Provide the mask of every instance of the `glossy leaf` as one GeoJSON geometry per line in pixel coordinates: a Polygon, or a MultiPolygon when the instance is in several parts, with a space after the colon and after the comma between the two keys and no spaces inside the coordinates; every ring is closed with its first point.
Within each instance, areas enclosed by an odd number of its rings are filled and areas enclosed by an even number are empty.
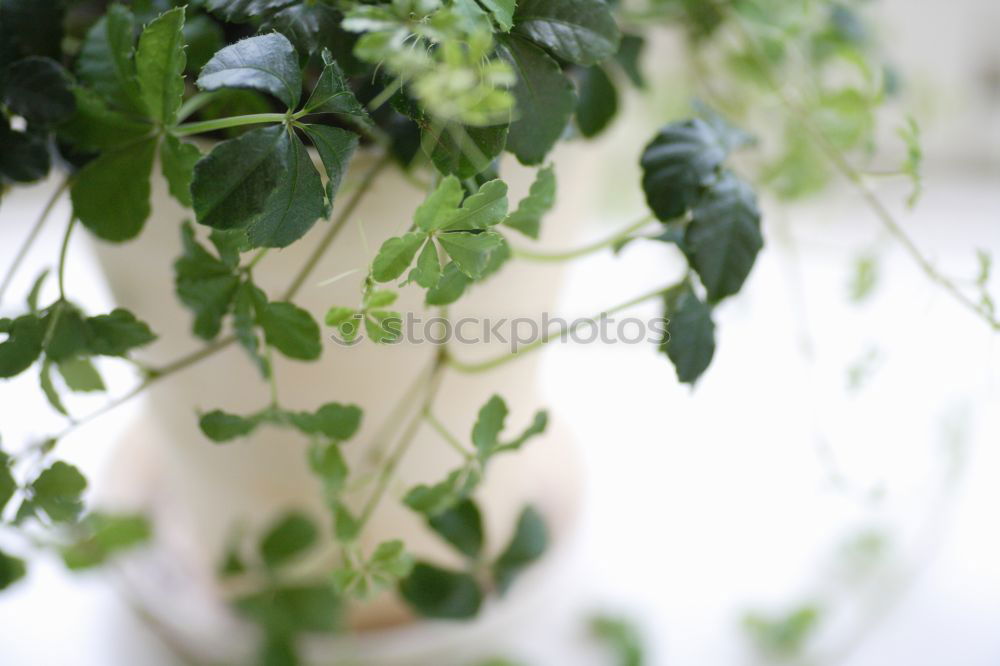
{"type": "Polygon", "coordinates": [[[649,206],[660,220],[666,222],[681,216],[697,201],[703,188],[714,180],[727,152],[710,126],[699,118],[665,126],[646,148],[642,156],[643,186],[649,206]]]}
{"type": "Polygon", "coordinates": [[[709,366],[715,351],[715,326],[712,320],[710,307],[700,300],[688,283],[684,283],[668,292],[665,298],[665,315],[668,321],[665,338],[661,343],[660,348],[671,360],[675,367],[679,381],[683,383],[694,384],[709,366]]]}
{"type": "Polygon", "coordinates": [[[608,4],[602,0],[519,0],[514,19],[514,33],[521,35],[544,47],[560,59],[582,65],[592,65],[614,55],[618,50],[621,36],[608,4]]]}
{"type": "Polygon", "coordinates": [[[22,116],[32,125],[48,126],[56,124],[71,117],[75,110],[75,98],[70,89],[70,79],[62,66],[50,58],[30,57],[16,61],[7,68],[2,88],[3,101],[13,114],[22,116]]]}
{"type": "Polygon", "coordinates": [[[576,109],[576,116],[577,124],[582,135],[589,138],[597,136],[607,128],[618,111],[618,93],[614,83],[610,78],[603,67],[595,65],[584,70],[581,75],[578,90],[578,101],[576,109]]]}
{"type": "Polygon", "coordinates": [[[302,82],[297,55],[287,38],[277,32],[248,38],[226,47],[218,52],[203,68],[197,82],[198,87],[206,91],[218,90],[224,88],[252,89],[271,94],[280,100],[291,110],[297,106],[301,94],[302,82]]]}
{"type": "Polygon", "coordinates": [[[291,135],[279,143],[276,155],[280,162],[283,175],[268,199],[262,213],[248,225],[248,237],[253,247],[286,248],[304,235],[327,211],[325,193],[321,179],[305,147],[297,136],[291,135]]]}

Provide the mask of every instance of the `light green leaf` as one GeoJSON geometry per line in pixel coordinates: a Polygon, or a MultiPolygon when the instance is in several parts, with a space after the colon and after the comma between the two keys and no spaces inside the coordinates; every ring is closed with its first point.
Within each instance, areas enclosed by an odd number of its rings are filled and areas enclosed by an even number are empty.
{"type": "Polygon", "coordinates": [[[161,169],[169,187],[170,194],[180,203],[186,207],[192,207],[191,186],[194,175],[194,169],[201,156],[199,149],[194,144],[183,142],[172,135],[167,134],[164,138],[160,148],[161,169]]]}
{"type": "Polygon", "coordinates": [[[461,553],[470,558],[478,558],[483,547],[484,535],[481,512],[475,502],[469,499],[465,499],[447,510],[428,518],[428,523],[432,529],[461,553]]]}
{"type": "Polygon", "coordinates": [[[446,231],[457,230],[486,230],[502,221],[506,215],[508,207],[507,194],[508,189],[506,183],[498,179],[489,181],[483,184],[476,193],[466,198],[461,207],[447,222],[441,229],[446,231]]]}
{"type": "Polygon", "coordinates": [[[463,273],[471,279],[477,279],[481,277],[489,264],[490,256],[503,242],[502,236],[491,231],[481,233],[459,232],[452,232],[441,234],[438,238],[441,246],[463,273]]]}
{"type": "Polygon", "coordinates": [[[390,344],[400,341],[402,334],[402,316],[397,312],[375,310],[367,313],[364,320],[366,332],[369,339],[376,344],[390,344]]]}
{"type": "Polygon", "coordinates": [[[472,431],[472,440],[481,458],[487,458],[499,444],[499,436],[503,429],[508,413],[508,409],[504,400],[498,395],[493,395],[479,411],[477,420],[472,431]]]}
{"type": "Polygon", "coordinates": [[[621,35],[608,4],[602,0],[519,0],[514,18],[514,33],[521,35],[544,47],[560,59],[582,65],[593,65],[613,55],[618,51],[621,35]]]}
{"type": "Polygon", "coordinates": [[[468,464],[458,469],[453,471],[442,481],[433,485],[421,484],[413,488],[405,495],[403,502],[412,509],[427,516],[435,516],[452,507],[469,496],[481,481],[482,476],[476,464],[468,464]]]}
{"type": "Polygon", "coordinates": [[[372,278],[378,282],[386,282],[394,280],[400,277],[412,263],[418,251],[427,238],[426,232],[421,231],[406,232],[402,237],[393,237],[384,242],[374,260],[372,267],[372,278]]]}
{"type": "Polygon", "coordinates": [[[516,211],[507,217],[504,224],[517,230],[531,238],[535,239],[539,238],[541,221],[545,214],[549,212],[555,204],[556,190],[556,178],[552,166],[546,166],[538,171],[529,192],[528,196],[521,200],[516,211]]]}
{"type": "Polygon", "coordinates": [[[439,282],[441,278],[441,266],[437,248],[433,242],[428,242],[424,247],[417,260],[417,265],[408,278],[426,289],[434,288],[439,282]]]}
{"type": "Polygon", "coordinates": [[[156,139],[145,139],[133,144],[102,154],[77,173],[71,188],[71,195],[74,212],[85,226],[100,238],[114,242],[127,241],[139,235],[150,213],[150,179],[157,143],[156,139]]]}
{"type": "Polygon", "coordinates": [[[226,47],[215,54],[202,70],[196,84],[203,90],[210,91],[225,88],[253,89],[272,94],[292,110],[297,106],[301,94],[302,82],[297,55],[289,40],[278,32],[248,38],[226,47]]]}
{"type": "Polygon", "coordinates": [[[318,538],[318,531],[313,521],[308,515],[295,511],[284,516],[271,526],[261,541],[259,550],[265,565],[271,568],[276,568],[300,556],[315,544],[318,538]]]}
{"type": "Polygon", "coordinates": [[[178,7],[165,12],[145,27],[140,37],[135,59],[139,88],[149,116],[161,125],[171,126],[176,123],[177,113],[181,105],[184,92],[185,46],[183,29],[185,18],[185,7],[178,7]]]}
{"type": "Polygon", "coordinates": [[[336,442],[317,442],[310,448],[309,459],[311,470],[322,480],[328,496],[334,497],[342,491],[349,474],[348,468],[340,449],[340,444],[336,442]]]}
{"type": "Polygon", "coordinates": [[[114,555],[148,541],[151,535],[151,529],[147,520],[139,515],[114,515],[94,513],[86,517],[80,526],[82,532],[76,541],[62,549],[61,554],[65,564],[70,570],[81,570],[101,565],[114,555]]]}
{"type": "Polygon", "coordinates": [[[258,427],[258,420],[251,418],[247,418],[218,410],[214,410],[201,416],[199,420],[199,427],[205,436],[215,442],[225,442],[249,435],[258,427]]]}
{"type": "Polygon", "coordinates": [[[377,592],[395,583],[400,579],[409,575],[415,565],[412,556],[406,552],[403,542],[396,540],[381,543],[369,559],[356,566],[351,566],[335,571],[333,575],[334,584],[340,594],[360,599],[368,599],[377,592]]]}
{"type": "Polygon", "coordinates": [[[528,566],[540,558],[548,546],[548,531],[542,517],[534,507],[529,506],[523,510],[516,525],[515,532],[508,546],[493,565],[493,575],[501,595],[508,590],[517,576],[528,566]]]}
{"type": "Polygon", "coordinates": [[[331,439],[340,441],[350,439],[357,431],[360,426],[362,415],[361,409],[354,405],[345,405],[338,403],[328,403],[321,406],[315,413],[301,412],[292,415],[293,424],[308,435],[321,434],[331,439]]]}
{"type": "Polygon", "coordinates": [[[503,32],[509,32],[513,26],[516,0],[479,0],[480,4],[489,11],[503,32]]]}
{"type": "Polygon", "coordinates": [[[75,392],[98,392],[106,390],[103,380],[97,370],[88,359],[79,358],[62,361],[58,365],[58,369],[68,388],[75,392]]]}
{"type": "Polygon", "coordinates": [[[424,617],[442,619],[467,619],[476,616],[482,603],[482,593],[475,578],[469,574],[449,571],[424,562],[418,562],[408,577],[401,582],[399,588],[401,596],[418,614],[424,617]]]}
{"type": "Polygon", "coordinates": [[[462,202],[464,191],[459,180],[454,176],[447,176],[440,182],[436,188],[416,210],[414,216],[414,223],[419,229],[429,232],[439,229],[448,224],[462,202]]]}
{"type": "Polygon", "coordinates": [[[86,478],[73,466],[61,461],[57,461],[41,473],[29,487],[33,504],[45,512],[55,522],[70,522],[75,521],[83,508],[81,497],[87,485],[86,478]]]}
{"type": "Polygon", "coordinates": [[[427,305],[438,306],[449,305],[459,300],[471,283],[470,279],[459,269],[456,263],[452,261],[447,264],[442,271],[440,280],[436,286],[428,290],[426,298],[427,305]]]}
{"type": "Polygon", "coordinates": [[[665,316],[668,320],[665,338],[660,344],[660,348],[671,360],[675,367],[679,381],[693,385],[709,366],[715,351],[715,325],[711,318],[711,308],[699,299],[688,282],[669,290],[665,297],[665,316]]]}
{"type": "Polygon", "coordinates": [[[319,358],[322,351],[321,338],[319,326],[308,312],[290,303],[284,302],[274,302],[267,305],[259,322],[264,331],[267,343],[288,357],[301,360],[313,360],[319,358]]]}

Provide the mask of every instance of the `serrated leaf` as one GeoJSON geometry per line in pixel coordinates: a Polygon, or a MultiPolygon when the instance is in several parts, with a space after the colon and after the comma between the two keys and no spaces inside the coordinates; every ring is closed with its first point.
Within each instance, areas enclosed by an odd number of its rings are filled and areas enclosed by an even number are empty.
{"type": "Polygon", "coordinates": [[[515,35],[511,35],[500,42],[498,51],[502,58],[510,63],[519,79],[512,90],[516,99],[516,118],[510,127],[506,149],[515,154],[521,163],[529,165],[540,164],[562,135],[575,109],[576,101],[573,84],[564,74],[558,63],[532,43],[515,35]]]}
{"type": "Polygon", "coordinates": [[[495,125],[485,127],[457,126],[446,129],[433,138],[425,137],[421,144],[440,173],[450,175],[454,175],[461,179],[471,178],[488,169],[506,147],[509,125],[495,125]]]}
{"type": "Polygon", "coordinates": [[[508,590],[516,578],[525,568],[539,559],[544,553],[548,545],[548,531],[542,517],[534,507],[529,506],[523,510],[518,520],[513,537],[507,547],[494,564],[493,573],[497,587],[501,594],[508,590]]]}
{"type": "Polygon", "coordinates": [[[387,240],[383,243],[373,262],[372,269],[372,278],[378,282],[388,282],[399,278],[412,263],[417,252],[427,239],[426,233],[422,231],[415,231],[407,233],[400,237],[394,237],[387,240]]]}
{"type": "Polygon", "coordinates": [[[491,254],[503,243],[503,238],[495,232],[488,231],[482,233],[460,232],[452,232],[441,234],[438,238],[438,242],[460,270],[468,277],[474,280],[482,277],[489,263],[491,254]]]}
{"type": "Polygon", "coordinates": [[[149,122],[137,120],[109,107],[107,103],[93,90],[77,86],[73,90],[75,105],[75,113],[70,119],[59,126],[58,131],[59,136],[84,151],[101,152],[124,147],[135,143],[144,137],[149,137],[153,129],[149,122]]]}
{"type": "Polygon", "coordinates": [[[550,165],[539,170],[530,188],[528,196],[521,200],[516,211],[509,215],[503,223],[534,239],[538,238],[540,233],[541,219],[555,206],[556,186],[556,179],[554,171],[550,165]]]}
{"type": "Polygon", "coordinates": [[[142,115],[145,111],[142,101],[133,58],[135,26],[133,14],[121,4],[115,3],[109,6],[105,14],[88,32],[80,51],[76,65],[76,72],[79,78],[113,104],[121,109],[142,115]]]}
{"type": "Polygon", "coordinates": [[[262,376],[269,377],[271,372],[270,365],[267,360],[260,352],[260,343],[256,329],[257,316],[266,307],[267,299],[265,293],[250,282],[246,281],[240,284],[235,293],[233,301],[233,327],[237,340],[261,371],[262,376]]]}
{"type": "Polygon", "coordinates": [[[1,91],[4,101],[11,113],[24,117],[31,126],[47,126],[56,124],[71,117],[75,110],[75,98],[70,88],[70,80],[65,70],[56,62],[48,58],[38,57],[28,57],[14,62],[7,69],[1,91]]]}
{"type": "Polygon", "coordinates": [[[63,361],[58,364],[58,369],[69,390],[76,392],[98,392],[106,390],[105,384],[94,365],[88,359],[79,358],[63,361]]]}
{"type": "Polygon", "coordinates": [[[55,522],[68,522],[75,521],[83,508],[81,497],[87,485],[86,478],[73,466],[58,460],[41,473],[29,487],[33,504],[47,514],[55,522]]]}
{"type": "Polygon", "coordinates": [[[326,193],[328,211],[332,208],[335,198],[352,157],[358,145],[358,135],[339,128],[322,125],[306,125],[304,130],[319,154],[327,176],[326,193]]]}
{"type": "Polygon", "coordinates": [[[329,52],[323,52],[324,68],[309,98],[302,109],[309,113],[328,113],[346,116],[354,120],[364,127],[370,126],[372,121],[364,107],[356,98],[341,68],[332,58],[329,52]]]}
{"type": "Polygon", "coordinates": [[[167,181],[170,193],[179,203],[186,207],[192,207],[191,184],[193,179],[195,166],[201,158],[201,153],[195,144],[183,142],[172,135],[167,134],[160,146],[160,158],[162,172],[167,181]]]}
{"type": "Polygon", "coordinates": [[[218,410],[214,410],[202,415],[199,419],[199,427],[203,434],[214,442],[226,442],[249,435],[255,430],[259,423],[256,419],[248,418],[218,410]]]}
{"type": "Polygon", "coordinates": [[[643,171],[643,187],[649,206],[660,220],[666,222],[683,215],[700,197],[702,189],[713,181],[727,154],[725,149],[710,126],[701,119],[694,119],[665,126],[643,152],[641,163],[643,171]]]}
{"type": "Polygon", "coordinates": [[[580,76],[576,112],[577,124],[582,135],[588,138],[596,137],[607,128],[618,111],[618,94],[616,86],[603,67],[596,65],[583,70],[580,76]]]}
{"type": "Polygon", "coordinates": [[[296,135],[292,135],[279,144],[276,154],[280,161],[283,176],[269,197],[262,213],[248,225],[248,237],[253,247],[286,248],[304,235],[327,211],[324,188],[320,177],[305,147],[296,135]]]}
{"type": "Polygon", "coordinates": [[[442,271],[440,280],[437,285],[428,290],[426,297],[426,305],[437,306],[449,305],[459,300],[471,283],[470,279],[459,269],[456,263],[452,261],[447,264],[442,271]]]}
{"type": "Polygon", "coordinates": [[[435,287],[440,281],[442,272],[437,247],[432,241],[425,244],[425,245],[418,258],[416,267],[410,274],[409,279],[415,282],[423,288],[428,289],[435,287]]]}
{"type": "Polygon", "coordinates": [[[499,436],[503,429],[508,413],[508,409],[504,400],[498,395],[493,395],[479,411],[477,419],[472,431],[472,440],[481,458],[486,458],[499,444],[499,436]]]}
{"type": "Polygon", "coordinates": [[[449,509],[428,518],[428,523],[433,530],[465,556],[472,558],[478,558],[483,547],[484,535],[481,513],[476,503],[469,499],[465,499],[449,509]]]}
{"type": "Polygon", "coordinates": [[[83,224],[98,237],[108,241],[123,242],[138,236],[150,214],[150,179],[157,143],[155,139],[145,139],[131,145],[103,153],[77,173],[71,188],[71,195],[74,212],[83,224]]]}
{"type": "Polygon", "coordinates": [[[184,93],[184,72],[186,61],[183,27],[185,19],[185,7],[178,7],[165,12],[145,27],[140,37],[135,59],[139,88],[149,116],[155,121],[167,127],[175,124],[184,93]]]}
{"type": "Polygon", "coordinates": [[[668,320],[665,339],[661,343],[660,348],[671,360],[675,367],[679,381],[693,385],[709,366],[715,351],[715,326],[712,320],[710,307],[699,299],[689,284],[685,283],[669,291],[665,297],[665,316],[668,320]]]}
{"type": "Polygon", "coordinates": [[[763,243],[760,227],[760,214],[752,188],[728,172],[707,190],[692,210],[692,217],[684,236],[684,250],[692,266],[697,272],[705,288],[710,302],[716,302],[739,291],[750,272],[763,243]]]}
{"type": "Polygon", "coordinates": [[[479,0],[479,3],[490,12],[500,29],[505,32],[509,32],[513,26],[516,0],[479,0]]]}
{"type": "Polygon", "coordinates": [[[222,319],[229,311],[241,280],[233,274],[231,268],[211,254],[196,241],[191,223],[185,223],[182,227],[183,254],[174,262],[175,278],[175,288],[179,298],[196,316],[193,328],[195,334],[206,340],[214,338],[220,332],[222,319]]]}
{"type": "Polygon", "coordinates": [[[602,0],[519,0],[514,17],[514,33],[521,35],[544,47],[560,59],[582,65],[592,65],[613,55],[618,51],[621,35],[608,4],[602,0]]]}
{"type": "Polygon", "coordinates": [[[264,331],[267,343],[289,358],[304,360],[316,360],[322,352],[321,337],[319,326],[308,312],[290,303],[284,302],[274,302],[267,305],[260,319],[259,323],[264,331]]]}
{"type": "Polygon", "coordinates": [[[284,516],[269,528],[261,541],[259,549],[265,565],[271,568],[276,568],[300,556],[315,544],[318,538],[318,531],[312,519],[301,512],[293,511],[284,516]]]}
{"type": "Polygon", "coordinates": [[[424,562],[418,562],[408,577],[399,584],[400,595],[418,614],[424,617],[442,619],[466,619],[476,616],[482,603],[482,593],[474,577],[469,574],[449,571],[424,562]]]}
{"type": "Polygon", "coordinates": [[[207,92],[224,88],[252,89],[271,94],[280,100],[290,109],[295,109],[300,98],[302,83],[297,54],[288,39],[279,33],[270,33],[249,38],[223,48],[203,68],[197,82],[198,87],[207,92]]]}
{"type": "Polygon", "coordinates": [[[16,319],[0,318],[0,334],[6,334],[6,339],[0,343],[0,378],[8,378],[19,374],[31,366],[41,353],[44,331],[41,320],[36,315],[22,315],[16,319]]]}
{"type": "Polygon", "coordinates": [[[94,355],[115,356],[123,356],[133,349],[152,343],[157,338],[146,323],[138,319],[128,310],[117,308],[108,314],[90,317],[85,321],[87,347],[94,355]]]}
{"type": "Polygon", "coordinates": [[[507,195],[508,187],[503,181],[496,179],[484,183],[476,193],[466,198],[459,210],[453,213],[441,229],[445,231],[460,230],[486,230],[502,221],[507,214],[508,206],[507,195]]]}

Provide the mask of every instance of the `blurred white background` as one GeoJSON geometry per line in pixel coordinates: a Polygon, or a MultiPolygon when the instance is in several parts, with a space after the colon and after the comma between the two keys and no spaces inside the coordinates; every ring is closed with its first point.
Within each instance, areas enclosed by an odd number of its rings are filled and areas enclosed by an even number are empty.
{"type": "MultiPolygon", "coordinates": [[[[553,412],[575,432],[587,463],[588,488],[573,619],[547,629],[543,646],[537,633],[512,639],[509,652],[535,666],[610,664],[586,640],[585,617],[598,610],[634,618],[648,643],[652,665],[728,666],[757,660],[742,621],[747,611],[777,619],[810,604],[820,616],[809,664],[854,666],[994,666],[1000,662],[1000,543],[995,512],[1000,503],[1000,354],[997,336],[935,286],[883,233],[853,192],[836,188],[822,200],[791,209],[770,209],[765,223],[768,244],[743,294],[718,311],[719,349],[712,368],[693,392],[677,384],[667,361],[645,346],[554,346],[547,354],[545,386],[553,412]],[[880,277],[872,297],[859,306],[847,296],[856,257],[877,248],[880,277]]],[[[973,279],[977,247],[1000,255],[1000,41],[1000,4],[993,0],[938,2],[886,0],[878,10],[887,50],[906,76],[926,135],[926,194],[915,213],[905,212],[903,187],[882,190],[914,238],[942,271],[958,279],[973,279]]],[[[103,666],[177,663],[135,618],[100,574],[69,576],[56,562],[42,561],[26,581],[0,597],[0,662],[7,664],[103,666]]],[[[618,257],[598,255],[575,265],[561,307],[568,316],[585,315],[670,279],[669,249],[634,245],[618,257]]],[[[47,407],[24,399],[34,380],[0,384],[4,441],[49,431],[47,407]]],[[[107,460],[116,429],[129,418],[126,409],[87,431],[91,440],[67,455],[95,474],[107,460]]],[[[109,303],[98,272],[81,242],[72,260],[81,299],[98,307],[109,303]]],[[[6,265],[24,232],[15,215],[40,195],[24,193],[4,199],[0,265],[6,265]]],[[[12,293],[21,293],[42,262],[35,256],[12,293]]],[[[596,239],[607,232],[595,218],[590,231],[596,239]]],[[[632,135],[619,126],[605,142],[632,135]]],[[[57,244],[55,225],[40,246],[57,244]]],[[[616,211],[620,221],[631,219],[634,209],[616,211]]],[[[632,139],[625,154],[638,154],[632,139]]]]}

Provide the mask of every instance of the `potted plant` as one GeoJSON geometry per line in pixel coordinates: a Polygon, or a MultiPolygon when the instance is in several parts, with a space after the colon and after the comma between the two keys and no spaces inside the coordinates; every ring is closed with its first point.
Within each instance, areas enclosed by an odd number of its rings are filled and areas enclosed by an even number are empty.
{"type": "MultiPolygon", "coordinates": [[[[466,621],[515,602],[518,577],[570,534],[577,496],[572,447],[542,407],[533,382],[538,350],[641,302],[660,301],[664,315],[649,327],[681,383],[696,384],[716,351],[713,310],[741,290],[764,243],[754,182],[785,198],[815,193],[839,170],[933,279],[997,328],[992,309],[935,271],[867,183],[856,159],[873,160],[876,109],[894,93],[894,78],[878,72],[879,55],[858,14],[844,3],[727,2],[563,0],[395,0],[384,2],[269,0],[116,3],[3,0],[0,4],[0,170],[4,189],[60,173],[4,280],[0,298],[53,209],[68,197],[72,211],[49,278],[38,276],[22,310],[0,321],[0,377],[36,372],[46,398],[68,420],[64,432],[0,452],[0,527],[14,545],[0,552],[0,588],[21,579],[32,541],[56,549],[71,568],[87,568],[148,539],[159,556],[123,569],[143,604],[181,646],[199,658],[281,664],[359,656],[388,664],[394,655],[315,636],[398,626],[419,617],[466,621]],[[662,25],[682,28],[701,103],[690,118],[652,124],[633,150],[648,210],[597,243],[554,253],[531,247],[545,229],[546,241],[570,245],[593,165],[549,163],[557,144],[597,137],[612,123],[626,86],[656,96],[643,67],[644,36],[662,25]],[[663,243],[674,249],[666,281],[645,293],[594,305],[595,316],[562,327],[542,325],[509,348],[477,338],[463,349],[459,324],[550,313],[565,260],[637,242],[663,243]],[[111,513],[84,506],[85,477],[60,457],[60,442],[85,424],[138,397],[147,399],[105,486],[110,505],[130,506],[139,513],[111,513]],[[84,233],[91,236],[120,306],[109,312],[85,312],[75,301],[66,262],[68,244],[84,233]],[[105,391],[100,371],[109,358],[133,364],[136,384],[90,414],[73,413],[68,393],[105,391]],[[177,585],[213,613],[209,627],[194,627],[157,610],[166,585],[177,585]],[[217,638],[236,617],[260,627],[259,648],[217,638]],[[781,122],[759,119],[763,100],[779,105],[781,122]],[[795,75],[809,77],[815,90],[793,88],[795,75]],[[794,41],[810,45],[804,56],[787,47],[794,41]]],[[[919,183],[919,132],[911,120],[902,133],[907,151],[898,174],[919,183]]],[[[462,634],[456,626],[428,640],[429,655],[462,634]]],[[[403,642],[403,657],[421,658],[413,642],[403,642]]],[[[654,42],[655,64],[667,59],[654,42]]]]}

